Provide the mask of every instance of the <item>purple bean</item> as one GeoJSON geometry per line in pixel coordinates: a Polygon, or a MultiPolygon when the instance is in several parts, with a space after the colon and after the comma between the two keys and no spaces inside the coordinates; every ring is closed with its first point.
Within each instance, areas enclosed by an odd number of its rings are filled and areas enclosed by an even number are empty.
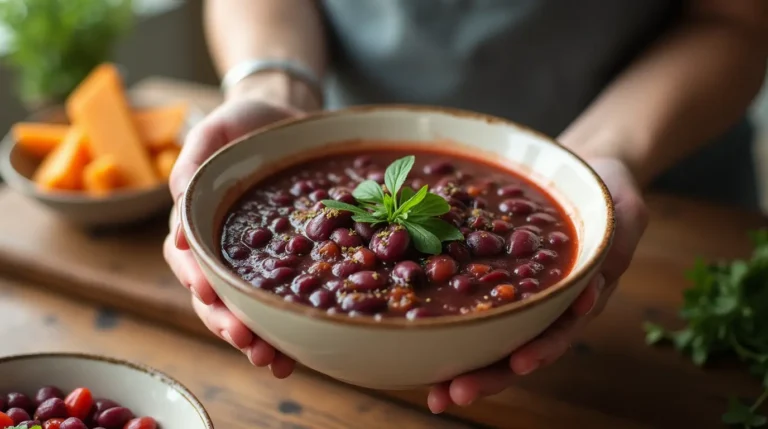
{"type": "Polygon", "coordinates": [[[293,279],[291,290],[298,295],[306,295],[310,293],[316,289],[320,286],[320,279],[314,275],[308,274],[302,274],[293,279]]]}
{"type": "Polygon", "coordinates": [[[294,196],[290,195],[289,193],[281,192],[276,192],[271,198],[272,203],[276,206],[281,207],[287,207],[293,205],[294,200],[294,196]]]}
{"type": "Polygon", "coordinates": [[[260,276],[255,276],[250,280],[251,285],[258,289],[271,290],[276,286],[277,286],[276,282],[272,279],[267,278],[260,276]]]}
{"type": "Polygon", "coordinates": [[[551,250],[541,249],[536,252],[533,256],[532,259],[537,262],[542,263],[549,263],[554,261],[557,257],[557,253],[551,250]]]}
{"type": "Polygon", "coordinates": [[[305,255],[311,252],[313,247],[313,243],[307,238],[301,235],[298,235],[291,238],[286,245],[286,252],[292,255],[305,255]]]}
{"type": "Polygon", "coordinates": [[[271,226],[275,233],[279,233],[287,231],[291,226],[290,222],[287,218],[283,217],[277,217],[271,222],[271,226]]]}
{"type": "Polygon", "coordinates": [[[44,421],[56,418],[68,418],[68,411],[63,400],[59,398],[50,398],[42,403],[35,412],[34,417],[37,420],[44,421]]]}
{"type": "Polygon", "coordinates": [[[278,283],[282,283],[286,282],[295,276],[296,272],[293,268],[285,267],[280,267],[273,270],[268,273],[268,278],[275,280],[278,283]]]}
{"type": "Polygon", "coordinates": [[[234,260],[242,260],[248,257],[251,251],[247,247],[239,245],[233,245],[228,247],[226,252],[229,257],[234,260]]]}
{"type": "Polygon", "coordinates": [[[35,404],[39,406],[43,402],[51,398],[57,398],[64,399],[65,395],[60,389],[54,386],[45,386],[38,390],[35,396],[35,404]]]}
{"type": "Polygon", "coordinates": [[[524,257],[531,254],[539,248],[540,244],[540,240],[539,236],[529,231],[520,229],[513,232],[510,236],[507,243],[507,253],[517,258],[524,257]]]}
{"type": "Polygon", "coordinates": [[[345,283],[345,288],[354,291],[373,291],[385,287],[387,283],[386,277],[375,271],[359,271],[350,275],[345,283]]]}
{"type": "Polygon", "coordinates": [[[491,232],[481,231],[477,231],[469,234],[466,239],[467,245],[475,256],[484,257],[494,256],[500,253],[504,246],[504,239],[498,235],[491,232]]]}
{"type": "Polygon", "coordinates": [[[309,195],[309,197],[310,201],[315,202],[315,203],[328,198],[329,195],[328,192],[322,189],[318,189],[314,191],[312,191],[309,195]]]}
{"type": "Polygon", "coordinates": [[[355,272],[359,271],[363,268],[361,265],[350,260],[345,260],[337,263],[333,265],[332,269],[332,273],[336,276],[340,278],[346,278],[355,272]]]}
{"type": "Polygon", "coordinates": [[[384,184],[385,180],[385,174],[383,171],[377,170],[373,170],[375,171],[371,171],[367,174],[366,179],[375,181],[375,182],[380,184],[384,184]]]}
{"type": "Polygon", "coordinates": [[[432,316],[432,313],[427,309],[423,307],[418,307],[410,310],[406,313],[406,318],[409,320],[413,320],[432,316]]]}
{"type": "Polygon", "coordinates": [[[511,277],[510,273],[505,270],[498,269],[490,272],[480,277],[478,280],[483,283],[496,283],[508,281],[511,277]]]}
{"type": "Polygon", "coordinates": [[[355,222],[354,229],[359,235],[362,239],[366,241],[370,241],[374,234],[376,230],[372,224],[368,223],[355,222]]]}
{"type": "Polygon", "coordinates": [[[537,292],[539,289],[539,281],[533,278],[524,278],[518,282],[518,288],[523,292],[537,292]]]}
{"type": "Polygon", "coordinates": [[[448,161],[444,160],[439,160],[428,164],[424,166],[423,170],[424,174],[431,175],[444,175],[452,173],[455,169],[454,165],[448,161]]]}
{"type": "Polygon", "coordinates": [[[463,294],[470,294],[474,289],[473,281],[470,277],[463,275],[459,275],[452,277],[449,283],[450,286],[457,291],[463,294]]]}
{"type": "Polygon", "coordinates": [[[318,289],[313,292],[309,297],[309,301],[314,307],[322,309],[326,309],[330,307],[334,303],[334,299],[332,293],[327,290],[322,289],[318,289]]]}
{"type": "Polygon", "coordinates": [[[30,420],[31,418],[28,412],[21,408],[14,407],[7,410],[5,413],[16,425],[20,424],[21,422],[30,420]]]}
{"type": "Polygon", "coordinates": [[[336,228],[333,232],[329,238],[342,247],[357,247],[363,245],[362,240],[359,234],[352,229],[346,228],[336,228]]]}
{"type": "Polygon", "coordinates": [[[512,231],[513,227],[511,223],[501,220],[497,219],[492,221],[491,231],[498,234],[505,234],[512,231]]]}
{"type": "Polygon", "coordinates": [[[87,425],[86,425],[79,419],[75,417],[70,417],[62,422],[58,429],[88,429],[87,425]]]}
{"type": "Polygon", "coordinates": [[[98,425],[109,428],[121,428],[130,420],[134,417],[133,413],[128,408],[122,407],[114,407],[116,408],[111,408],[104,411],[98,416],[97,421],[98,425]]]}
{"type": "Polygon", "coordinates": [[[94,401],[95,408],[97,412],[101,412],[107,409],[118,407],[122,407],[120,404],[110,399],[103,398],[99,398],[94,401]]]}
{"type": "Polygon", "coordinates": [[[407,231],[401,225],[392,225],[375,233],[369,244],[369,248],[374,252],[379,259],[385,262],[395,262],[402,259],[405,255],[410,243],[410,237],[407,231]]]}
{"type": "Polygon", "coordinates": [[[532,213],[536,209],[536,205],[530,201],[524,199],[517,198],[513,199],[508,199],[501,202],[499,206],[499,210],[503,213],[511,213],[517,215],[526,215],[532,213]]]}
{"type": "Polygon", "coordinates": [[[318,214],[307,223],[306,228],[306,236],[313,241],[321,241],[329,239],[330,236],[334,229],[338,227],[339,220],[337,211],[332,211],[324,210],[318,214]]]}
{"type": "Polygon", "coordinates": [[[526,222],[536,225],[546,225],[553,224],[557,222],[557,218],[549,214],[545,213],[535,213],[530,215],[526,218],[526,222]]]}
{"type": "Polygon", "coordinates": [[[370,156],[366,155],[361,155],[357,157],[356,157],[353,162],[353,167],[356,169],[361,169],[369,166],[372,164],[372,160],[370,156]]]}
{"type": "Polygon", "coordinates": [[[514,197],[521,196],[525,193],[521,186],[515,185],[507,185],[501,187],[497,189],[497,195],[504,197],[514,197]]]}
{"type": "Polygon", "coordinates": [[[559,247],[569,242],[571,240],[564,232],[555,231],[548,234],[547,241],[550,245],[559,247]]]}
{"type": "Polygon", "coordinates": [[[463,243],[456,241],[452,241],[446,246],[446,250],[449,255],[459,263],[467,263],[471,260],[471,256],[469,248],[463,243]]]}
{"type": "Polygon", "coordinates": [[[35,402],[26,395],[22,393],[18,392],[11,392],[6,396],[5,400],[7,409],[14,408],[20,408],[28,412],[33,412],[35,408],[35,402]]]}
{"type": "Polygon", "coordinates": [[[430,281],[437,283],[448,281],[458,270],[458,265],[451,257],[444,255],[437,255],[429,258],[426,265],[426,274],[430,281]]]}
{"type": "Polygon", "coordinates": [[[261,265],[263,269],[269,271],[273,270],[277,268],[288,267],[293,267],[298,264],[300,260],[295,256],[291,255],[287,255],[282,257],[278,258],[271,257],[264,260],[261,265]]]}
{"type": "Polygon", "coordinates": [[[252,248],[258,248],[263,246],[269,242],[273,235],[272,232],[265,228],[261,227],[247,230],[243,236],[242,241],[247,245],[252,248]]]}
{"type": "Polygon", "coordinates": [[[395,265],[392,272],[393,280],[399,284],[405,284],[413,286],[421,285],[425,280],[425,274],[421,266],[415,262],[411,261],[402,261],[395,265]]]}
{"type": "Polygon", "coordinates": [[[383,298],[361,293],[351,293],[346,295],[342,301],[341,306],[342,310],[349,312],[355,311],[365,314],[372,314],[387,309],[387,301],[383,298]]]}
{"type": "Polygon", "coordinates": [[[312,191],[313,187],[310,181],[306,180],[301,180],[294,183],[290,190],[290,193],[295,196],[304,195],[312,191]]]}

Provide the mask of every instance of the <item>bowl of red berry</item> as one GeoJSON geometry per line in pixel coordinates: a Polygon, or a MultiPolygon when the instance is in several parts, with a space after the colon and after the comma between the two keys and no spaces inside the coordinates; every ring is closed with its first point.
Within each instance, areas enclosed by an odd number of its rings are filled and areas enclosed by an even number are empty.
{"type": "Polygon", "coordinates": [[[181,211],[183,232],[204,274],[223,302],[260,337],[306,366],[337,379],[366,388],[398,389],[436,383],[493,363],[542,332],[563,313],[594,276],[613,238],[613,202],[604,184],[588,164],[547,136],[502,119],[461,111],[423,106],[360,107],[318,114],[264,128],[223,148],[199,168],[184,195],[181,211]]]}
{"type": "Polygon", "coordinates": [[[40,353],[25,355],[18,355],[0,358],[0,429],[213,429],[213,425],[203,406],[188,389],[168,376],[148,367],[102,356],[68,353],[40,353]]]}

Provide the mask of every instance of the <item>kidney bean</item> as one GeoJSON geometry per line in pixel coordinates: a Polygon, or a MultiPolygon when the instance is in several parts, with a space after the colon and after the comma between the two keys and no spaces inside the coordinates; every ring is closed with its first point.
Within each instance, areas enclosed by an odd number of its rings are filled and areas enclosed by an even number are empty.
{"type": "Polygon", "coordinates": [[[80,419],[74,417],[70,417],[63,421],[60,425],[60,429],[88,429],[87,425],[80,419]]]}
{"type": "Polygon", "coordinates": [[[277,268],[289,267],[293,267],[299,263],[299,259],[295,256],[291,255],[287,255],[282,257],[278,258],[271,257],[264,260],[261,265],[264,270],[269,271],[273,270],[277,268]]]}
{"type": "Polygon", "coordinates": [[[526,230],[518,229],[511,234],[507,243],[507,252],[511,255],[518,258],[530,255],[540,247],[540,239],[538,235],[526,230]]]}
{"type": "Polygon", "coordinates": [[[530,201],[523,199],[516,198],[518,199],[508,199],[501,202],[499,206],[499,210],[503,213],[511,213],[517,215],[526,215],[532,213],[536,209],[536,205],[530,201]]]}
{"type": "Polygon", "coordinates": [[[533,278],[524,278],[518,282],[518,287],[521,291],[526,292],[537,292],[539,289],[539,281],[533,278]]]}
{"type": "Polygon", "coordinates": [[[233,245],[228,247],[226,252],[228,257],[234,260],[242,260],[246,258],[250,255],[250,250],[244,246],[238,245],[233,245]]]}
{"type": "Polygon", "coordinates": [[[255,276],[250,280],[250,284],[256,288],[266,290],[273,290],[277,284],[273,279],[266,278],[261,276],[255,276]]]}
{"type": "Polygon", "coordinates": [[[307,238],[301,235],[298,235],[291,238],[286,245],[286,252],[292,255],[304,255],[310,253],[313,247],[313,243],[307,238]]]}
{"type": "Polygon", "coordinates": [[[554,231],[549,234],[547,238],[548,243],[553,246],[559,247],[569,242],[570,238],[564,233],[558,231],[554,231]]]}
{"type": "Polygon", "coordinates": [[[430,163],[424,166],[423,170],[424,174],[431,175],[445,175],[454,172],[455,168],[453,164],[448,161],[444,160],[439,160],[430,163]]]}
{"type": "Polygon", "coordinates": [[[491,232],[481,231],[477,231],[469,234],[466,239],[466,244],[474,255],[481,257],[488,257],[500,254],[504,246],[504,239],[498,235],[491,232]]]}
{"type": "Polygon", "coordinates": [[[318,190],[312,191],[309,195],[309,200],[315,203],[328,198],[329,196],[328,192],[326,190],[320,189],[316,189],[318,190]]]}
{"type": "Polygon", "coordinates": [[[97,424],[106,428],[113,429],[123,428],[127,422],[134,418],[133,413],[128,408],[122,407],[114,407],[116,408],[111,408],[104,411],[97,417],[97,424]]]}
{"type": "Polygon", "coordinates": [[[327,262],[323,261],[317,261],[310,266],[307,270],[308,273],[319,276],[323,276],[331,272],[331,264],[327,262]]]}
{"type": "Polygon", "coordinates": [[[463,204],[465,208],[473,199],[467,192],[460,188],[456,188],[451,191],[451,196],[453,200],[457,200],[463,204]]]}
{"type": "Polygon", "coordinates": [[[352,274],[357,272],[363,269],[361,265],[351,260],[345,260],[337,263],[333,265],[332,269],[332,273],[336,276],[340,278],[346,278],[352,274]]]}
{"type": "Polygon", "coordinates": [[[376,233],[375,233],[369,244],[369,248],[374,252],[379,259],[385,262],[393,262],[403,259],[410,244],[410,237],[407,231],[401,225],[392,225],[376,233]]]}
{"type": "Polygon", "coordinates": [[[515,289],[513,285],[505,284],[502,284],[495,286],[491,293],[492,296],[499,298],[505,301],[511,301],[515,299],[516,293],[515,289]]]}
{"type": "Polygon", "coordinates": [[[338,225],[337,217],[331,215],[331,211],[324,210],[316,215],[316,216],[307,222],[305,229],[306,236],[315,242],[329,239],[330,236],[333,231],[338,225]]]}
{"type": "Polygon", "coordinates": [[[283,191],[274,193],[271,198],[272,203],[276,206],[283,207],[291,206],[294,201],[294,197],[288,193],[282,192],[283,191]]]}
{"type": "Polygon", "coordinates": [[[466,237],[467,236],[471,233],[473,232],[473,230],[467,227],[462,227],[460,228],[459,228],[461,233],[466,237]]]}
{"type": "Polygon", "coordinates": [[[488,203],[486,199],[481,197],[475,197],[473,201],[472,202],[472,207],[476,209],[484,209],[487,207],[488,203]]]}
{"type": "Polygon", "coordinates": [[[44,421],[56,418],[65,418],[69,417],[67,408],[63,400],[59,398],[51,398],[41,403],[35,412],[34,417],[37,420],[44,421]]]}
{"type": "Polygon", "coordinates": [[[489,265],[476,263],[472,263],[467,265],[467,271],[476,277],[479,277],[488,273],[491,271],[491,267],[489,265]]]}
{"type": "Polygon", "coordinates": [[[392,272],[393,280],[399,284],[405,284],[413,286],[421,285],[425,279],[425,274],[421,266],[415,262],[411,261],[401,261],[395,265],[392,272]]]}
{"type": "Polygon", "coordinates": [[[542,263],[549,263],[554,261],[557,257],[557,253],[555,251],[544,249],[540,249],[533,255],[532,259],[537,262],[542,263]]]}
{"type": "Polygon", "coordinates": [[[447,244],[446,249],[447,253],[455,260],[460,263],[466,263],[471,260],[471,256],[469,248],[463,243],[456,241],[454,241],[447,244]]]}
{"type": "Polygon", "coordinates": [[[289,191],[291,195],[297,196],[304,195],[312,191],[312,186],[309,180],[299,180],[293,184],[289,191]]]}
{"type": "Polygon", "coordinates": [[[64,418],[54,418],[44,422],[42,426],[43,429],[60,429],[60,425],[64,422],[64,418]]]}
{"type": "Polygon", "coordinates": [[[35,408],[35,403],[26,395],[22,393],[18,392],[12,392],[8,393],[5,399],[7,409],[14,408],[20,408],[28,412],[33,412],[35,408]]]}
{"type": "Polygon", "coordinates": [[[326,289],[332,292],[336,292],[340,290],[343,286],[343,281],[338,279],[331,279],[326,282],[324,286],[326,289]]]}
{"type": "Polygon", "coordinates": [[[76,417],[79,419],[85,419],[88,415],[94,403],[91,393],[87,388],[76,388],[63,400],[66,406],[70,417],[76,417]]]}
{"type": "Polygon", "coordinates": [[[320,260],[324,261],[331,262],[338,260],[341,256],[341,250],[338,245],[334,242],[330,240],[326,240],[318,245],[312,250],[311,255],[314,260],[320,260]]]}
{"type": "Polygon", "coordinates": [[[514,274],[519,277],[524,278],[531,277],[535,276],[538,271],[538,266],[531,263],[525,263],[518,266],[514,269],[514,274]]]}
{"type": "Polygon", "coordinates": [[[535,213],[530,215],[526,218],[526,222],[536,225],[546,225],[553,224],[557,222],[557,218],[549,214],[545,213],[535,213]]]}
{"type": "Polygon", "coordinates": [[[389,290],[388,303],[388,307],[390,311],[403,312],[407,311],[415,305],[417,301],[417,297],[411,288],[405,287],[395,287],[389,290]]]}
{"type": "Polygon", "coordinates": [[[483,283],[494,283],[498,282],[507,281],[512,277],[508,271],[500,269],[496,269],[480,277],[479,281],[483,283]]]}
{"type": "Polygon", "coordinates": [[[413,320],[432,316],[431,312],[427,309],[423,307],[416,307],[418,308],[413,308],[406,313],[406,318],[409,320],[413,320]]]}
{"type": "Polygon", "coordinates": [[[430,257],[426,265],[426,273],[429,280],[436,283],[448,281],[458,270],[457,264],[451,257],[443,255],[430,257]]]}
{"type": "Polygon", "coordinates": [[[309,297],[309,301],[314,307],[322,309],[326,309],[332,306],[334,302],[334,298],[332,293],[327,290],[322,289],[318,289],[313,292],[309,297]]]}
{"type": "Polygon", "coordinates": [[[294,278],[291,286],[291,290],[298,295],[307,295],[320,286],[320,279],[314,275],[308,274],[302,274],[294,278]]]}
{"type": "Polygon", "coordinates": [[[440,216],[441,219],[451,224],[456,227],[462,226],[464,220],[457,210],[453,210],[453,209],[440,216]]]}
{"type": "MultiPolygon", "coordinates": [[[[243,236],[242,241],[247,245],[252,248],[258,248],[263,246],[269,242],[273,236],[272,232],[265,228],[261,227],[247,230],[243,236]]],[[[279,218],[282,219],[286,220],[283,218],[279,218]]]]}
{"type": "Polygon", "coordinates": [[[548,274],[549,276],[558,278],[562,276],[562,274],[563,274],[561,270],[556,268],[552,268],[554,269],[549,270],[548,274]]]}
{"type": "Polygon", "coordinates": [[[370,241],[374,234],[376,230],[372,224],[368,223],[354,222],[354,229],[361,238],[366,241],[370,241]]]}
{"type": "Polygon", "coordinates": [[[270,271],[267,275],[267,277],[274,280],[278,283],[284,283],[286,282],[295,276],[296,272],[293,268],[287,267],[280,267],[270,271]]]}
{"type": "Polygon", "coordinates": [[[387,309],[387,300],[381,297],[360,293],[349,293],[343,299],[341,305],[342,310],[349,312],[354,311],[366,314],[372,314],[387,309]]]}
{"type": "Polygon", "coordinates": [[[467,207],[465,203],[458,199],[453,197],[447,197],[446,200],[453,210],[464,211],[468,208],[467,207]]]}
{"type": "Polygon", "coordinates": [[[521,186],[515,185],[508,185],[497,188],[497,195],[504,197],[512,197],[523,196],[524,192],[521,186]]]}
{"type": "Polygon", "coordinates": [[[362,240],[360,236],[354,229],[344,228],[337,228],[331,233],[330,239],[335,242],[342,247],[357,247],[363,245],[362,240]]]}
{"type": "Polygon", "coordinates": [[[310,210],[315,212],[319,212],[325,208],[325,205],[321,202],[317,202],[315,203],[314,203],[310,209],[310,210]]]}
{"type": "Polygon", "coordinates": [[[122,407],[119,403],[110,399],[103,398],[99,398],[94,401],[95,408],[97,412],[100,412],[111,408],[122,407]]]}
{"type": "Polygon", "coordinates": [[[25,410],[21,408],[14,407],[7,410],[5,413],[13,422],[14,425],[17,425],[24,421],[27,421],[31,419],[29,413],[25,410]]]}
{"type": "Polygon", "coordinates": [[[376,256],[372,251],[366,248],[361,247],[355,251],[352,255],[351,260],[361,265],[362,269],[370,270],[374,269],[378,263],[376,256]]]}
{"type": "Polygon", "coordinates": [[[475,230],[488,230],[492,227],[490,219],[484,216],[472,216],[467,221],[467,226],[475,230]]]}
{"type": "Polygon", "coordinates": [[[353,167],[356,169],[361,169],[369,166],[372,165],[372,160],[370,156],[366,155],[361,155],[357,157],[356,157],[353,162],[353,167]]]}
{"type": "Polygon", "coordinates": [[[291,225],[289,220],[284,217],[278,217],[271,221],[271,226],[274,232],[279,233],[285,232],[289,229],[291,225]]]}
{"type": "Polygon", "coordinates": [[[474,289],[474,284],[473,280],[469,277],[465,275],[457,275],[452,277],[448,284],[457,291],[463,294],[470,294],[474,289]]]}
{"type": "Polygon", "coordinates": [[[375,271],[359,271],[350,275],[345,283],[345,288],[354,291],[371,291],[383,288],[387,283],[386,277],[375,271]]]}
{"type": "MultiPolygon", "coordinates": [[[[63,399],[65,396],[63,392],[58,388],[54,386],[46,386],[39,389],[36,394],[34,399],[35,405],[39,405],[46,400],[52,398],[58,398],[63,399]]],[[[0,410],[2,409],[2,405],[0,405],[0,410]]]]}
{"type": "Polygon", "coordinates": [[[366,177],[368,180],[372,180],[376,182],[376,183],[383,184],[385,183],[385,173],[379,170],[369,171],[366,177]]]}

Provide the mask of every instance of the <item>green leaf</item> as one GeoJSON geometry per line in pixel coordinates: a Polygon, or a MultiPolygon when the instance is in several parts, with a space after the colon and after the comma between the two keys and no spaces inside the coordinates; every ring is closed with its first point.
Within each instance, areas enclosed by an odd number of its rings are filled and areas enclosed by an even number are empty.
{"type": "Polygon", "coordinates": [[[353,192],[353,197],[359,201],[366,202],[381,203],[384,199],[384,192],[379,184],[372,180],[365,180],[358,185],[353,192]]]}
{"type": "Polygon", "coordinates": [[[681,351],[687,348],[691,343],[694,337],[694,332],[690,329],[683,329],[672,334],[672,340],[674,344],[676,349],[681,351]]]}
{"type": "Polygon", "coordinates": [[[365,215],[369,215],[370,213],[360,207],[338,201],[332,200],[321,200],[322,204],[328,208],[338,210],[349,211],[355,214],[365,215]]]}
{"type": "Polygon", "coordinates": [[[407,221],[403,221],[402,224],[407,230],[416,249],[423,253],[436,255],[442,251],[442,247],[440,239],[420,225],[407,221]]]}
{"type": "Polygon", "coordinates": [[[391,194],[385,192],[384,197],[383,205],[385,208],[387,217],[390,222],[394,220],[392,216],[396,209],[394,199],[391,194]]]}
{"type": "Polygon", "coordinates": [[[354,221],[358,222],[374,224],[384,222],[387,220],[382,218],[371,215],[353,215],[352,218],[354,221]]]}
{"type": "Polygon", "coordinates": [[[642,325],[646,333],[645,342],[649,345],[655,344],[662,340],[666,337],[665,333],[665,329],[659,325],[650,322],[646,322],[642,325]]]}
{"type": "Polygon", "coordinates": [[[723,423],[731,425],[742,425],[746,428],[754,428],[763,427],[768,421],[767,416],[760,415],[749,406],[732,397],[729,400],[728,410],[722,417],[723,423]]]}
{"type": "Polygon", "coordinates": [[[443,241],[464,240],[464,237],[460,230],[451,224],[438,218],[418,218],[411,221],[416,223],[435,235],[439,240],[443,241]]]}
{"type": "Polygon", "coordinates": [[[409,211],[423,201],[428,191],[428,186],[424,185],[420,190],[403,203],[400,206],[395,212],[392,216],[396,217],[400,215],[407,215],[409,211]]]}
{"type": "Polygon", "coordinates": [[[411,155],[397,160],[390,164],[385,171],[385,183],[388,190],[391,195],[397,195],[400,188],[405,182],[409,173],[413,166],[415,161],[415,156],[411,155]]]}
{"type": "Polygon", "coordinates": [[[405,187],[400,190],[399,204],[401,205],[415,194],[415,192],[412,188],[408,187],[405,187]]]}
{"type": "Polygon", "coordinates": [[[409,212],[409,216],[422,216],[431,217],[443,215],[449,211],[451,207],[445,199],[438,195],[432,193],[428,193],[419,205],[415,207],[409,212]]]}

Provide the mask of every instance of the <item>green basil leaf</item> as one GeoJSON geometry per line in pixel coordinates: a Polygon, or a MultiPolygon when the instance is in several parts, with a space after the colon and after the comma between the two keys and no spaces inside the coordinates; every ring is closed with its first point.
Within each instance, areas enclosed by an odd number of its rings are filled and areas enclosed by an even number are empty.
{"type": "Polygon", "coordinates": [[[395,161],[386,168],[385,173],[385,184],[388,190],[391,195],[397,195],[400,188],[405,182],[407,177],[415,162],[415,156],[410,155],[395,161]]]}
{"type": "Polygon", "coordinates": [[[332,200],[321,200],[322,204],[328,208],[346,211],[349,211],[355,214],[361,214],[366,215],[371,214],[360,207],[338,201],[332,200]]]}
{"type": "Polygon", "coordinates": [[[399,215],[408,213],[410,209],[418,204],[424,199],[427,194],[428,190],[428,186],[424,185],[423,187],[406,201],[400,205],[400,206],[396,211],[393,216],[397,217],[399,215]]]}
{"type": "Polygon", "coordinates": [[[439,195],[431,193],[428,193],[422,201],[416,206],[411,209],[408,216],[421,216],[430,217],[439,216],[448,212],[451,208],[447,201],[439,195]]]}
{"type": "Polygon", "coordinates": [[[649,345],[657,343],[665,338],[665,332],[664,328],[659,325],[650,322],[646,322],[643,326],[646,333],[645,342],[649,345]]]}
{"type": "Polygon", "coordinates": [[[392,216],[396,209],[394,199],[391,194],[385,192],[384,196],[383,205],[386,211],[386,214],[389,221],[394,221],[393,216],[392,216]]]}
{"type": "Polygon", "coordinates": [[[420,225],[407,221],[403,221],[402,224],[407,230],[416,249],[423,253],[435,255],[441,253],[442,249],[441,241],[433,234],[420,225]]]}
{"type": "Polygon", "coordinates": [[[384,192],[379,184],[372,180],[365,180],[358,185],[354,190],[353,195],[356,199],[360,201],[371,202],[382,202],[384,198],[384,192]]]}
{"type": "Polygon", "coordinates": [[[415,194],[415,192],[412,188],[408,187],[405,187],[400,190],[399,204],[401,205],[415,194]]]}
{"type": "Polygon", "coordinates": [[[357,222],[367,223],[374,224],[375,224],[387,221],[386,220],[381,218],[374,215],[353,215],[352,219],[357,222]]]}
{"type": "Polygon", "coordinates": [[[416,219],[409,219],[411,222],[416,223],[426,229],[442,241],[464,240],[464,237],[460,230],[451,224],[439,218],[418,218],[416,219]]]}

